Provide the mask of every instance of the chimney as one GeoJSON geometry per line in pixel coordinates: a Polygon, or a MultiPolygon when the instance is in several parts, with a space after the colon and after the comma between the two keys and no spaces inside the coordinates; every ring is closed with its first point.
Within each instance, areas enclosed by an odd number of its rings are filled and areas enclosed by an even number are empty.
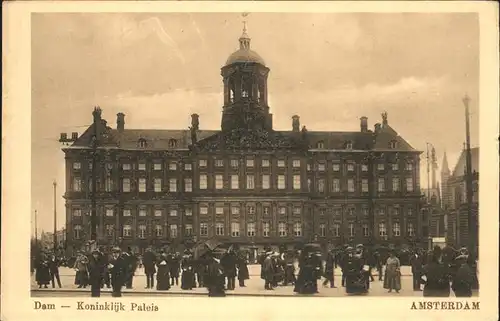
{"type": "Polygon", "coordinates": [[[293,117],[292,115],[292,128],[293,132],[299,132],[300,130],[300,117],[298,115],[294,115],[293,117]]]}
{"type": "Polygon", "coordinates": [[[60,142],[65,142],[67,139],[67,133],[60,133],[60,142]]]}
{"type": "Polygon", "coordinates": [[[123,132],[124,131],[125,119],[124,121],[125,115],[125,114],[120,112],[120,113],[117,114],[117,129],[119,132],[123,132]]]}
{"type": "Polygon", "coordinates": [[[360,126],[361,132],[368,132],[368,124],[367,120],[368,118],[364,116],[360,118],[360,126]]]}
{"type": "Polygon", "coordinates": [[[97,106],[97,107],[94,108],[93,115],[93,119],[94,123],[99,123],[101,119],[101,116],[102,112],[101,108],[97,106]]]}
{"type": "Polygon", "coordinates": [[[382,123],[384,127],[388,125],[388,123],[387,116],[388,116],[387,112],[383,112],[381,116],[382,116],[383,123],[382,121],[382,123]]]}
{"type": "Polygon", "coordinates": [[[376,134],[380,132],[381,128],[382,125],[380,123],[376,123],[375,126],[375,132],[376,134]]]}
{"type": "Polygon", "coordinates": [[[197,114],[192,114],[191,117],[191,128],[194,130],[199,130],[199,115],[197,114]]]}
{"type": "Polygon", "coordinates": [[[74,141],[76,141],[78,138],[78,133],[76,132],[72,132],[72,138],[70,138],[74,141]]]}

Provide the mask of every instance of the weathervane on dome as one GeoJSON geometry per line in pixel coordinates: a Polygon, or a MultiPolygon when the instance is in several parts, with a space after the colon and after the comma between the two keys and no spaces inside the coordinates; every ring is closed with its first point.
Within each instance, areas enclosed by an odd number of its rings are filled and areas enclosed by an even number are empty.
{"type": "Polygon", "coordinates": [[[244,19],[243,20],[243,32],[241,37],[240,38],[240,49],[249,49],[250,45],[250,39],[247,33],[247,27],[246,29],[247,24],[247,20],[245,18],[250,14],[246,12],[241,14],[244,19]]]}

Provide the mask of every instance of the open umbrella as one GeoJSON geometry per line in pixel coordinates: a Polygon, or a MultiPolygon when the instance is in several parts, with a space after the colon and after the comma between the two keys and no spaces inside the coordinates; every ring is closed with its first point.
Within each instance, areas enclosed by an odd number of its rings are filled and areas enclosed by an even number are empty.
{"type": "Polygon", "coordinates": [[[216,253],[214,254],[219,254],[219,252],[225,252],[226,250],[221,248],[224,244],[216,240],[212,239],[207,241],[198,243],[194,248],[194,257],[197,259],[205,255],[206,253],[211,252],[216,253]]]}
{"type": "Polygon", "coordinates": [[[308,252],[321,252],[321,250],[322,250],[320,245],[316,243],[307,243],[309,244],[305,244],[303,248],[303,251],[308,252]]]}

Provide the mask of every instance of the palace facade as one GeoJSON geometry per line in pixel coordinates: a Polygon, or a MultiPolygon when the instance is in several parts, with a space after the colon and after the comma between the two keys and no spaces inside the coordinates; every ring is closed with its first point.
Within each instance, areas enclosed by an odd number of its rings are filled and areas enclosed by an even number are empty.
{"type": "Polygon", "coordinates": [[[268,245],[286,244],[290,247],[313,241],[329,246],[347,243],[363,244],[391,243],[395,244],[426,243],[428,237],[421,232],[428,228],[420,215],[421,199],[419,172],[420,152],[411,147],[389,124],[387,113],[382,113],[382,121],[369,130],[367,117],[361,117],[359,130],[351,132],[335,131],[327,132],[311,131],[300,125],[300,116],[293,115],[289,132],[273,130],[273,117],[270,112],[267,81],[270,70],[260,56],[250,48],[250,39],[245,31],[239,40],[240,49],[230,55],[220,72],[225,86],[220,130],[201,129],[199,116],[193,113],[190,127],[184,130],[139,130],[126,128],[124,113],[117,114],[116,129],[108,126],[99,107],[93,110],[93,123],[81,136],[61,134],[61,141],[69,144],[63,148],[66,161],[66,225],[68,250],[80,249],[90,238],[91,197],[97,198],[98,244],[129,246],[140,252],[149,246],[162,247],[168,245],[178,248],[190,243],[215,238],[223,242],[234,243],[256,250],[268,245]],[[92,157],[96,157],[98,166],[95,171],[96,191],[92,190],[92,157]]]}

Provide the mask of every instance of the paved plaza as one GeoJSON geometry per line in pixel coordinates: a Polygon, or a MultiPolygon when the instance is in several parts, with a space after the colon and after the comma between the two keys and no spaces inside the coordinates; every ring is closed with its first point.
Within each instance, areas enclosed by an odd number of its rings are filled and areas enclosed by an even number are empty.
{"type": "MultiPolygon", "coordinates": [[[[232,291],[225,291],[229,295],[256,296],[298,296],[293,291],[293,286],[280,286],[271,291],[264,290],[264,282],[260,277],[260,265],[249,265],[250,279],[245,282],[246,287],[237,287],[232,291]]],[[[59,269],[62,286],[61,290],[57,286],[53,289],[50,284],[48,289],[38,289],[33,273],[32,277],[32,296],[90,296],[90,286],[85,289],[80,289],[74,284],[75,270],[63,267],[59,269]]],[[[146,283],[146,278],[142,269],[138,269],[133,281],[133,289],[123,289],[124,296],[180,296],[207,295],[207,288],[196,288],[192,290],[183,290],[178,286],[173,286],[169,291],[158,291],[154,289],[145,289],[146,283]]],[[[387,290],[383,288],[383,282],[378,281],[378,276],[375,270],[373,274],[375,279],[370,285],[370,290],[367,296],[392,296],[396,297],[405,296],[422,296],[422,292],[417,291],[413,291],[411,271],[410,267],[404,266],[402,269],[402,279],[401,277],[402,288],[399,294],[395,293],[387,293],[387,290]]],[[[335,284],[338,288],[321,287],[322,280],[318,281],[320,293],[313,296],[331,297],[346,296],[345,288],[341,287],[341,273],[340,269],[336,269],[335,274],[335,284]]],[[[103,296],[111,296],[111,289],[105,288],[101,291],[103,296]]]]}

